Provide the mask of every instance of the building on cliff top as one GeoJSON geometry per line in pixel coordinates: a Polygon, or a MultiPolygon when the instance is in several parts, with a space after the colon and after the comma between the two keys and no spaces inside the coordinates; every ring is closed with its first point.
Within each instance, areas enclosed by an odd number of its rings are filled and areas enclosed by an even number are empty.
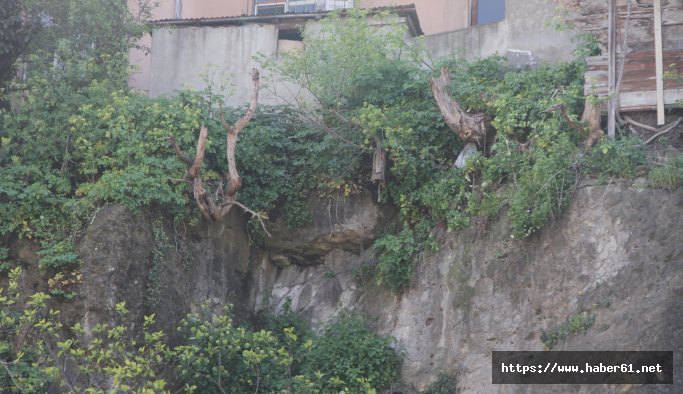
{"type": "MultiPolygon", "coordinates": [[[[310,0],[262,0],[228,1],[206,0],[200,2],[163,0],[154,14],[156,29],[143,45],[150,47],[152,53],[131,52],[131,63],[138,69],[130,76],[130,86],[154,96],[168,94],[182,87],[203,88],[200,74],[213,64],[217,73],[231,75],[234,92],[227,105],[240,105],[246,103],[250,94],[249,71],[255,64],[252,57],[257,54],[276,59],[279,52],[301,45],[296,33],[297,26],[313,26],[331,10],[347,5],[348,1],[310,0]]],[[[557,32],[541,21],[550,22],[556,14],[556,3],[551,0],[363,0],[358,3],[360,7],[380,7],[389,4],[400,4],[390,7],[408,26],[413,36],[424,34],[425,43],[431,56],[435,58],[456,54],[471,59],[497,54],[507,56],[514,64],[531,65],[541,62],[554,62],[571,59],[573,46],[571,32],[557,32]]],[[[279,103],[272,97],[261,97],[263,103],[272,104],[279,103]]]]}

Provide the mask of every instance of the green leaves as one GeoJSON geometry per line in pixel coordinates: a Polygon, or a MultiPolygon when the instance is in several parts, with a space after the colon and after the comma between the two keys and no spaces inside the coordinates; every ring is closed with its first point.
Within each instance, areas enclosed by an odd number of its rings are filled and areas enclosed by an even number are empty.
{"type": "Polygon", "coordinates": [[[401,66],[393,66],[392,62],[401,59],[401,49],[404,45],[403,38],[406,32],[405,26],[399,22],[398,16],[382,13],[370,16],[367,10],[354,8],[345,11],[343,18],[340,12],[333,12],[321,21],[322,29],[318,31],[303,30],[303,36],[306,50],[300,53],[290,52],[283,57],[282,66],[271,64],[284,77],[306,88],[325,106],[344,108],[352,108],[360,105],[371,96],[380,97],[386,94],[397,95],[391,91],[392,83],[387,84],[385,78],[395,81],[395,77],[386,74],[401,74],[401,66]],[[388,25],[379,29],[378,24],[388,25]]]}
{"type": "Polygon", "coordinates": [[[311,336],[308,327],[302,326],[302,321],[293,314],[286,303],[283,312],[271,319],[272,330],[251,330],[235,325],[228,307],[222,314],[213,314],[205,306],[200,314],[190,315],[180,323],[179,331],[184,343],[176,348],[177,372],[187,387],[192,387],[199,392],[218,392],[229,389],[231,393],[276,392],[315,393],[338,392],[365,392],[386,387],[396,379],[400,360],[392,345],[391,339],[372,334],[359,316],[343,313],[326,327],[319,336],[311,336]]]}

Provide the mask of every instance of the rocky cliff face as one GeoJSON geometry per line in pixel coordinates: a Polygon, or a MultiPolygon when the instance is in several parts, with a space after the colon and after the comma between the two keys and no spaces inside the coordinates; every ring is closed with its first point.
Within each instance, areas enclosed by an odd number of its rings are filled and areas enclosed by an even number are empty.
{"type": "Polygon", "coordinates": [[[144,315],[155,313],[158,323],[172,336],[178,323],[188,313],[198,311],[203,302],[218,308],[227,303],[235,304],[234,311],[238,317],[245,318],[250,315],[250,307],[244,300],[248,298],[250,253],[245,221],[238,214],[231,214],[223,222],[200,226],[183,234],[190,259],[184,259],[172,227],[163,229],[169,239],[160,249],[163,256],[155,274],[155,278],[151,278],[153,250],[157,247],[152,228],[152,218],[142,213],[135,214],[119,206],[108,206],[97,212],[77,250],[83,259],[83,285],[79,296],[75,303],[83,313],[82,320],[86,331],[96,323],[115,321],[116,314],[114,308],[117,302],[125,301],[130,311],[129,318],[131,322],[141,324],[144,315]],[[159,294],[151,298],[149,287],[152,280],[158,288],[159,294]]]}
{"type": "MultiPolygon", "coordinates": [[[[317,325],[340,308],[356,309],[366,315],[380,332],[394,336],[405,353],[402,376],[405,382],[421,390],[443,372],[456,378],[459,392],[473,393],[504,392],[604,392],[605,387],[589,386],[557,387],[491,386],[491,350],[543,350],[556,334],[553,350],[683,350],[683,232],[678,231],[678,223],[683,212],[683,193],[646,189],[624,185],[596,186],[584,184],[577,191],[572,203],[561,219],[530,240],[511,239],[508,223],[503,219],[491,223],[483,234],[472,231],[440,234],[441,251],[421,257],[412,288],[403,294],[395,295],[377,287],[372,283],[360,284],[352,279],[352,271],[366,257],[365,252],[335,249],[326,254],[322,264],[307,266],[292,265],[278,270],[272,285],[258,290],[276,306],[288,295],[294,307],[317,325]],[[587,326],[564,338],[559,329],[571,317],[587,326]]],[[[636,392],[668,392],[672,387],[620,387],[636,392]]],[[[676,364],[682,365],[681,353],[676,353],[676,364]]],[[[680,373],[676,378],[678,386],[683,383],[680,373]]]]}
{"type": "MultiPolygon", "coordinates": [[[[343,308],[362,312],[380,333],[393,335],[404,352],[403,379],[408,387],[421,391],[442,372],[456,378],[459,393],[513,392],[605,392],[604,386],[491,386],[491,350],[543,350],[548,343],[556,350],[674,350],[676,366],[683,365],[683,235],[678,226],[683,209],[683,194],[624,185],[597,186],[584,184],[576,192],[571,205],[558,221],[530,240],[512,240],[505,218],[491,222],[485,232],[468,231],[437,234],[442,247],[438,253],[422,255],[412,288],[399,296],[377,287],[372,281],[360,283],[353,278],[354,269],[372,256],[367,249],[390,215],[365,196],[330,203],[314,202],[315,224],[293,232],[277,222],[271,229],[274,235],[265,248],[250,248],[242,218],[233,214],[223,223],[200,227],[188,233],[188,247],[195,260],[188,267],[170,250],[160,272],[161,303],[154,309],[163,324],[169,327],[203,302],[233,303],[242,316],[269,306],[277,308],[289,296],[293,308],[318,327],[343,308]],[[572,317],[587,323],[569,335],[559,334],[562,324],[572,317]]],[[[99,211],[79,248],[84,258],[84,322],[110,320],[114,302],[127,299],[134,320],[151,311],[143,299],[154,243],[150,221],[116,206],[99,211]]],[[[673,392],[683,386],[682,374],[675,374],[675,387],[620,386],[618,392],[673,392]]]]}

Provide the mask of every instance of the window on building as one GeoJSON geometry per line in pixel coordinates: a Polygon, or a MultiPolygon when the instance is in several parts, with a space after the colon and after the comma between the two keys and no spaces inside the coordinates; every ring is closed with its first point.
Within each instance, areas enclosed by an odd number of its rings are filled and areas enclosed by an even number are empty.
{"type": "Polygon", "coordinates": [[[280,0],[256,0],[256,6],[255,15],[276,15],[285,13],[286,5],[286,1],[280,0]]]}
{"type": "Polygon", "coordinates": [[[287,8],[286,12],[291,13],[305,13],[314,12],[316,9],[316,0],[287,0],[287,8]]]}
{"type": "Polygon", "coordinates": [[[273,15],[289,13],[310,13],[316,11],[316,0],[256,0],[256,15],[273,15]]]}
{"type": "Polygon", "coordinates": [[[471,25],[476,25],[496,22],[505,19],[505,0],[471,0],[471,25]]]}

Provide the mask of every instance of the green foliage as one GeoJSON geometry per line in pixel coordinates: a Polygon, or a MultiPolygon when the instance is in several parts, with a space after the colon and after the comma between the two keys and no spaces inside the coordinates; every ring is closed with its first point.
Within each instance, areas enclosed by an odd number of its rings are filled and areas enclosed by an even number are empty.
{"type": "Polygon", "coordinates": [[[148,274],[147,283],[147,289],[146,300],[148,305],[153,308],[157,307],[160,302],[161,291],[160,272],[164,263],[166,250],[167,251],[170,247],[168,238],[164,229],[163,223],[160,219],[156,219],[153,223],[152,226],[154,242],[154,247],[152,253],[152,264],[148,274]]]}
{"type": "Polygon", "coordinates": [[[679,159],[679,165],[666,164],[652,168],[648,174],[648,180],[651,187],[669,190],[674,190],[683,183],[683,160],[679,159]]]}
{"type": "Polygon", "coordinates": [[[574,186],[576,175],[572,167],[575,146],[566,135],[551,131],[548,136],[544,135],[538,138],[538,149],[533,152],[533,164],[521,170],[517,178],[517,187],[512,190],[510,197],[510,208],[508,212],[514,236],[518,238],[526,237],[540,229],[551,219],[555,219],[568,204],[570,197],[570,190],[574,186]],[[547,137],[551,140],[543,150],[542,137],[547,137]]]}
{"type": "Polygon", "coordinates": [[[635,138],[627,137],[620,139],[603,139],[586,154],[581,163],[582,170],[587,173],[595,175],[603,179],[607,177],[632,178],[638,175],[639,167],[647,165],[644,148],[641,140],[635,138]]]}
{"type": "MultiPolygon", "coordinates": [[[[149,330],[154,323],[154,316],[146,317],[142,333],[145,345],[138,345],[129,329],[121,322],[113,327],[108,324],[99,324],[91,328],[91,338],[85,342],[83,329],[78,323],[71,327],[73,335],[65,337],[59,311],[48,309],[49,295],[42,293],[22,294],[19,290],[20,267],[10,271],[8,287],[0,289],[0,326],[2,335],[0,339],[0,351],[3,367],[0,371],[0,386],[3,392],[46,393],[50,384],[56,381],[68,387],[70,391],[100,393],[115,391],[154,393],[162,392],[166,383],[155,375],[161,368],[169,350],[163,342],[163,333],[149,330]],[[66,368],[78,368],[76,374],[66,368]]],[[[121,302],[115,307],[122,321],[129,312],[121,302]]]]}
{"type": "Polygon", "coordinates": [[[600,42],[595,34],[588,32],[580,32],[574,36],[573,40],[576,44],[576,48],[574,51],[574,56],[579,59],[584,59],[585,57],[592,56],[600,55],[602,50],[600,42]]]}
{"type": "Polygon", "coordinates": [[[276,392],[318,393],[329,392],[365,392],[371,388],[382,388],[396,379],[400,360],[390,345],[390,340],[373,335],[359,317],[345,314],[327,326],[320,336],[310,336],[308,328],[296,328],[302,324],[286,305],[282,314],[271,320],[274,331],[253,331],[235,325],[230,315],[230,308],[217,315],[213,314],[205,307],[199,315],[191,315],[180,324],[179,331],[186,344],[177,347],[178,374],[186,384],[186,391],[207,393],[221,392],[229,388],[231,393],[276,392]]]}
{"type": "Polygon", "coordinates": [[[424,393],[425,394],[452,394],[456,393],[456,384],[453,379],[449,376],[445,374],[440,374],[436,381],[430,385],[424,393]]]}
{"type": "Polygon", "coordinates": [[[71,335],[66,336],[59,312],[48,308],[50,296],[43,293],[23,294],[19,288],[21,268],[11,269],[7,286],[0,289],[0,364],[0,388],[2,392],[45,393],[54,381],[74,392],[104,393],[108,392],[163,393],[166,382],[156,376],[171,351],[164,343],[164,334],[159,331],[152,331],[154,316],[145,317],[142,333],[142,343],[138,345],[130,328],[123,322],[128,312],[123,302],[115,305],[120,319],[117,325],[99,324],[91,328],[89,340],[84,340],[84,330],[77,322],[71,329],[71,335]],[[77,368],[77,374],[72,370],[66,368],[77,368]]]}
{"type": "Polygon", "coordinates": [[[307,205],[310,196],[316,194],[316,190],[324,190],[343,183],[339,180],[350,176],[358,171],[358,166],[351,158],[354,152],[347,148],[339,145],[332,137],[303,122],[291,109],[280,107],[262,108],[240,136],[240,141],[235,152],[243,181],[243,188],[240,194],[240,200],[255,211],[271,212],[274,217],[282,215],[290,226],[297,227],[310,222],[311,218],[307,205]]]}
{"type": "Polygon", "coordinates": [[[92,80],[104,81],[112,90],[126,87],[129,66],[127,58],[129,50],[137,45],[137,41],[149,28],[144,22],[149,18],[151,9],[148,2],[139,2],[139,6],[129,8],[126,2],[102,0],[23,0],[29,15],[34,15],[44,21],[39,33],[34,35],[29,48],[23,59],[28,65],[28,85],[43,79],[50,82],[53,89],[65,91],[67,89],[74,90],[92,80]]]}
{"type": "Polygon", "coordinates": [[[357,315],[343,313],[334,321],[325,327],[321,336],[313,340],[310,349],[302,366],[302,371],[309,376],[320,376],[323,380],[322,391],[364,392],[367,385],[376,388],[386,387],[397,378],[397,371],[401,361],[396,352],[392,347],[391,338],[381,338],[370,332],[365,322],[357,315]]]}
{"type": "MultiPolygon", "coordinates": [[[[406,288],[414,269],[413,258],[424,250],[430,237],[416,234],[429,233],[431,224],[457,231],[467,227],[474,219],[496,216],[507,198],[511,205],[511,216],[515,236],[526,237],[557,216],[566,205],[575,177],[574,165],[575,143],[585,137],[572,130],[560,115],[548,109],[560,104],[575,116],[582,110],[584,64],[582,60],[528,69],[513,69],[500,57],[492,57],[469,63],[460,59],[447,59],[438,65],[448,66],[452,74],[451,95],[469,112],[484,112],[498,132],[498,142],[487,150],[488,156],[476,156],[463,170],[451,167],[463,144],[444,123],[427,81],[433,71],[418,67],[418,57],[426,58],[418,45],[411,46],[403,41],[401,28],[378,29],[367,24],[368,12],[356,10],[343,18],[336,14],[323,22],[323,33],[317,36],[304,32],[305,51],[288,54],[281,65],[267,63],[287,79],[309,88],[322,107],[315,111],[305,107],[296,108],[310,118],[322,119],[322,128],[342,143],[356,148],[358,157],[364,158],[359,169],[360,175],[369,173],[370,156],[379,143],[385,151],[390,165],[388,177],[380,192],[381,200],[392,204],[399,209],[399,234],[387,234],[376,241],[377,266],[372,269],[381,282],[395,289],[406,288]],[[504,182],[509,184],[507,195],[500,194],[497,186],[504,182]]],[[[585,53],[592,46],[587,42],[585,53]]]]}
{"type": "Polygon", "coordinates": [[[27,302],[27,309],[23,311],[20,307],[22,300],[19,288],[21,269],[17,267],[9,271],[8,285],[0,290],[0,361],[3,367],[0,371],[0,391],[11,393],[16,392],[37,393],[44,392],[52,379],[50,372],[36,367],[35,364],[46,351],[45,344],[38,341],[20,341],[18,337],[25,329],[27,337],[33,334],[40,334],[54,328],[54,326],[36,325],[37,321],[42,321],[47,314],[45,301],[49,296],[39,293],[32,296],[27,302]]]}
{"type": "Polygon", "coordinates": [[[317,32],[302,30],[305,47],[304,52],[291,52],[284,55],[281,65],[266,61],[266,67],[276,69],[285,78],[296,82],[310,91],[322,105],[328,107],[353,108],[387,95],[398,97],[400,92],[391,89],[394,85],[385,81],[409,77],[401,70],[403,65],[392,66],[392,62],[407,57],[402,52],[405,27],[399,23],[398,16],[382,13],[371,16],[368,10],[357,8],[345,10],[343,17],[340,11],[333,12],[321,21],[321,30],[317,32]],[[378,28],[367,20],[380,21],[388,27],[378,28]]]}
{"type": "Polygon", "coordinates": [[[0,114],[0,196],[6,200],[0,219],[0,235],[14,232],[20,236],[41,241],[41,267],[54,270],[69,269],[80,264],[71,240],[77,235],[96,207],[106,202],[115,202],[133,209],[156,205],[175,215],[182,215],[186,210],[186,184],[171,181],[182,178],[185,168],[169,151],[165,137],[172,133],[189,145],[194,139],[201,120],[200,99],[195,97],[186,102],[183,97],[170,100],[153,100],[121,92],[106,93],[95,82],[72,96],[59,99],[53,90],[28,92],[28,102],[21,112],[0,114]]]}
{"type": "Polygon", "coordinates": [[[586,331],[593,326],[596,317],[594,313],[585,311],[571,316],[564,322],[557,327],[550,329],[547,331],[543,330],[541,333],[541,339],[548,350],[552,349],[555,345],[569,336],[582,333],[586,331]]]}
{"type": "Polygon", "coordinates": [[[408,224],[404,224],[401,232],[395,235],[387,234],[377,239],[373,245],[373,248],[377,256],[377,264],[374,271],[378,283],[384,285],[393,290],[401,290],[409,287],[412,276],[415,269],[415,257],[426,248],[434,250],[438,247],[430,232],[431,227],[429,222],[424,221],[419,223],[413,230],[408,224]]]}
{"type": "Polygon", "coordinates": [[[261,389],[265,392],[276,392],[285,387],[280,387],[280,379],[289,375],[289,369],[293,360],[272,333],[264,330],[255,332],[236,326],[230,316],[229,307],[222,314],[212,315],[207,308],[203,308],[201,315],[191,315],[180,323],[178,330],[186,344],[176,347],[179,377],[186,383],[186,388],[191,388],[201,393],[222,392],[227,389],[234,393],[257,392],[261,389]]]}
{"type": "Polygon", "coordinates": [[[9,271],[11,267],[10,266],[8,259],[8,255],[9,249],[5,247],[0,246],[0,275],[3,275],[9,271]]]}
{"type": "Polygon", "coordinates": [[[301,318],[295,315],[287,304],[279,315],[268,319],[271,330],[254,330],[236,325],[230,314],[230,306],[221,313],[214,313],[205,305],[198,314],[191,314],[178,325],[181,342],[176,348],[168,348],[164,332],[155,329],[155,315],[145,316],[141,332],[134,333],[127,319],[129,311],[123,301],[114,307],[118,317],[114,324],[95,324],[86,339],[84,329],[78,322],[67,330],[61,324],[60,312],[48,309],[50,296],[42,293],[22,294],[19,288],[21,269],[17,268],[10,271],[7,288],[0,288],[0,361],[0,386],[3,392],[46,393],[50,385],[56,383],[74,392],[103,393],[107,392],[168,393],[167,384],[159,375],[170,368],[177,374],[177,383],[184,385],[185,392],[208,393],[220,392],[243,393],[284,393],[373,392],[392,383],[397,377],[400,358],[392,347],[392,339],[372,334],[359,316],[344,313],[327,325],[319,336],[313,336],[301,318]]]}
{"type": "MultiPolygon", "coordinates": [[[[25,51],[40,25],[37,15],[29,13],[23,1],[17,0],[4,0],[0,9],[0,47],[0,92],[4,92],[5,85],[14,77],[15,70],[15,62],[20,55],[25,51]]],[[[3,95],[2,101],[6,100],[3,95]]]]}

